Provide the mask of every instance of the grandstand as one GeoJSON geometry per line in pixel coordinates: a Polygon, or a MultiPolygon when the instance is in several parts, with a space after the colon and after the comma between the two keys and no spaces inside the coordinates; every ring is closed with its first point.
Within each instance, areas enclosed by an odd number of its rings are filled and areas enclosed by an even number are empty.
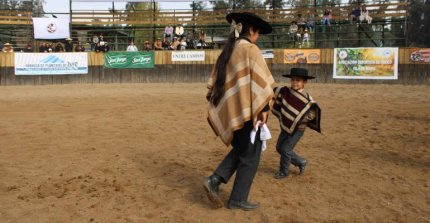
{"type": "MultiPolygon", "coordinates": [[[[310,34],[310,43],[303,47],[316,48],[375,46],[389,46],[406,47],[408,42],[404,31],[408,25],[408,3],[403,1],[366,1],[366,7],[374,21],[370,24],[366,23],[356,23],[350,24],[349,19],[351,11],[358,3],[319,5],[316,1],[314,5],[291,6],[280,9],[253,8],[254,11],[269,21],[274,26],[274,32],[260,39],[259,45],[263,48],[296,48],[301,47],[300,43],[288,37],[288,30],[291,22],[297,19],[298,14],[307,15],[311,13],[315,13],[315,29],[310,34]],[[331,25],[327,26],[322,23],[322,16],[325,9],[330,9],[332,14],[331,25]]],[[[208,42],[212,42],[211,47],[216,48],[222,47],[222,42],[225,37],[229,28],[225,20],[225,15],[232,11],[248,11],[252,9],[239,9],[179,10],[159,9],[155,2],[149,3],[151,8],[144,10],[136,10],[130,3],[125,9],[119,10],[114,9],[106,10],[74,10],[71,6],[70,11],[66,16],[70,16],[72,37],[75,41],[88,42],[93,34],[103,33],[104,37],[111,42],[114,50],[124,50],[130,40],[135,39],[140,49],[145,40],[153,41],[157,37],[161,37],[166,25],[181,25],[185,27],[185,32],[203,30],[207,33],[208,42]]],[[[35,46],[40,45],[32,37],[32,17],[52,16],[49,12],[34,11],[31,5],[21,10],[10,10],[0,9],[0,42],[11,42],[18,50],[30,42],[35,46]]]]}

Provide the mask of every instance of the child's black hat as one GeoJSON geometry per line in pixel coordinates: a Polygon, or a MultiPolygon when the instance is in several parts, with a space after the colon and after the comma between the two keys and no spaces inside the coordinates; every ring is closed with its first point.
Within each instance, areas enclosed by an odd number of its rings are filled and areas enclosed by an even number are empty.
{"type": "Polygon", "coordinates": [[[286,74],[282,75],[282,76],[290,78],[293,77],[300,77],[306,79],[313,79],[316,77],[308,75],[308,70],[303,68],[291,68],[290,74],[286,74]]]}

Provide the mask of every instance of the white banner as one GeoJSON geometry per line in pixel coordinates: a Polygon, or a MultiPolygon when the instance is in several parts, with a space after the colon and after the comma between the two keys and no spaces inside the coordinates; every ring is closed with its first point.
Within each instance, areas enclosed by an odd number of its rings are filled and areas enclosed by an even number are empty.
{"type": "Polygon", "coordinates": [[[52,75],[75,74],[88,74],[88,64],[87,53],[15,53],[15,75],[52,75]]]}
{"type": "Polygon", "coordinates": [[[333,78],[346,79],[398,79],[398,48],[381,47],[377,48],[367,47],[361,48],[334,48],[333,78]]]}
{"type": "Polygon", "coordinates": [[[274,54],[273,50],[261,50],[263,58],[266,59],[272,59],[274,58],[274,54]]]}
{"type": "Polygon", "coordinates": [[[70,37],[70,33],[69,26],[70,20],[67,18],[33,18],[34,32],[34,38],[37,39],[65,39],[69,37],[70,37]]]}
{"type": "Polygon", "coordinates": [[[171,56],[172,61],[205,61],[205,51],[172,51],[172,58],[171,56]]]}

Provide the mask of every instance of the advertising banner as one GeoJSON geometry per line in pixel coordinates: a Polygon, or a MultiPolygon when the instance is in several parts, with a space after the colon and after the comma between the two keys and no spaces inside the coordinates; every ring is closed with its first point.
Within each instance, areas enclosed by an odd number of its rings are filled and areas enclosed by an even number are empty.
{"type": "Polygon", "coordinates": [[[398,75],[398,48],[336,48],[334,51],[333,78],[346,79],[397,79],[398,75]]]}
{"type": "Polygon", "coordinates": [[[410,49],[410,59],[412,62],[423,63],[430,63],[430,48],[425,48],[427,49],[410,49]]]}
{"type": "Polygon", "coordinates": [[[321,50],[319,49],[288,49],[284,50],[284,63],[287,64],[294,64],[298,63],[305,64],[316,64],[320,63],[321,59],[321,50]]]}
{"type": "Polygon", "coordinates": [[[88,74],[88,62],[87,53],[15,53],[15,75],[53,75],[76,74],[88,74]]]}
{"type": "Polygon", "coordinates": [[[107,52],[109,53],[105,53],[104,64],[105,68],[154,68],[154,52],[107,52]]]}
{"type": "Polygon", "coordinates": [[[171,59],[173,62],[182,61],[205,61],[205,51],[172,51],[172,54],[171,59]]]}

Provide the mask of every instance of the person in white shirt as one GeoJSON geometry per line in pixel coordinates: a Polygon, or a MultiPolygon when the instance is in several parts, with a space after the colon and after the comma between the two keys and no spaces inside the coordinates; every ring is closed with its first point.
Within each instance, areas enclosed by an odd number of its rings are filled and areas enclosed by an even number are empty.
{"type": "Polygon", "coordinates": [[[129,51],[134,52],[139,50],[137,48],[133,41],[131,41],[129,46],[127,47],[127,51],[129,51]]]}

